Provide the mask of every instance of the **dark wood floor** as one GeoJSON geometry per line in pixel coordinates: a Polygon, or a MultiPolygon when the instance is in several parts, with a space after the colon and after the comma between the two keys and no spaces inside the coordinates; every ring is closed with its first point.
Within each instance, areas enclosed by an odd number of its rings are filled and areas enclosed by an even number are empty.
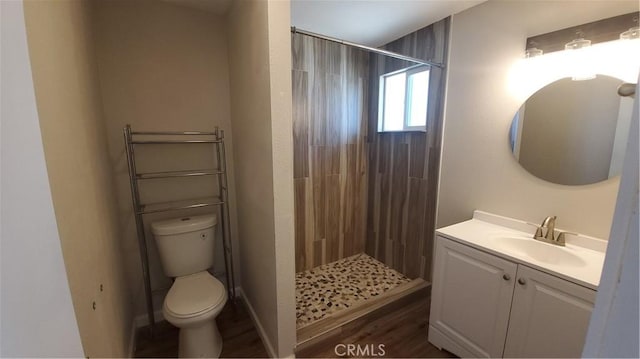
{"type": "MultiPolygon", "coordinates": [[[[430,303],[427,291],[423,290],[408,297],[399,300],[392,310],[380,310],[343,326],[340,336],[328,338],[319,343],[296,352],[296,358],[336,358],[353,357],[349,355],[337,355],[334,348],[339,344],[358,344],[378,347],[379,344],[384,344],[385,358],[454,358],[452,354],[438,349],[427,341],[427,333],[430,303]]],[[[226,358],[266,358],[268,355],[248,313],[241,301],[228,302],[216,320],[224,343],[221,357],[226,358]]],[[[178,350],[178,329],[166,322],[157,324],[156,334],[153,340],[149,340],[146,330],[142,329],[138,335],[135,357],[176,357],[178,350]]],[[[339,347],[339,353],[344,353],[344,347],[339,347]]],[[[377,349],[377,354],[382,353],[377,349]]]]}
{"type": "MultiPolygon", "coordinates": [[[[229,300],[216,320],[223,340],[222,358],[266,358],[268,355],[262,342],[244,305],[240,300],[233,302],[229,300]]],[[[157,325],[154,340],[150,339],[144,327],[138,333],[135,357],[177,357],[178,351],[178,329],[165,321],[157,325]]]]}
{"type": "MultiPolygon", "coordinates": [[[[440,350],[428,342],[427,335],[430,301],[428,291],[424,290],[399,300],[392,310],[383,309],[366,317],[357,320],[344,326],[340,335],[323,341],[322,342],[296,352],[296,358],[337,358],[354,357],[345,354],[345,346],[338,347],[338,356],[335,351],[338,344],[353,344],[363,346],[368,346],[371,354],[374,347],[379,357],[381,352],[378,348],[379,344],[384,344],[384,357],[391,358],[455,358],[450,352],[440,350]]],[[[376,355],[367,355],[371,357],[376,355]]]]}

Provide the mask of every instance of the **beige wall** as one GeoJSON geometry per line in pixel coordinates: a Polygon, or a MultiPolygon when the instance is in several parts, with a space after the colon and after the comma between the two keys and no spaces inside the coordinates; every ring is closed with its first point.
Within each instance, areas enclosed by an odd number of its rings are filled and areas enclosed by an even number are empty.
{"type": "Polygon", "coordinates": [[[471,218],[474,208],[538,223],[547,215],[558,215],[558,227],[604,238],[608,237],[619,179],[614,179],[593,185],[573,187],[552,184],[534,177],[521,167],[510,152],[507,139],[511,119],[523,101],[508,91],[509,71],[523,55],[525,41],[527,37],[638,10],[638,1],[544,1],[489,1],[454,16],[452,24],[446,111],[439,197],[438,222],[439,227],[471,218]]]}
{"type": "MultiPolygon", "coordinates": [[[[128,282],[135,299],[137,315],[145,315],[146,311],[141,269],[122,132],[124,126],[129,123],[134,130],[179,131],[195,130],[212,131],[216,125],[224,130],[228,159],[233,246],[237,250],[235,219],[235,203],[229,99],[229,82],[225,20],[215,14],[154,0],[135,1],[98,1],[94,9],[94,18],[97,35],[96,46],[109,149],[109,156],[115,172],[119,207],[119,219],[124,229],[123,244],[128,282]]],[[[187,169],[212,168],[213,148],[210,144],[200,145],[165,145],[150,147],[136,147],[138,172],[187,169]]],[[[204,176],[199,178],[152,180],[140,183],[141,200],[147,203],[198,197],[215,194],[217,188],[214,177],[204,176]]],[[[212,211],[212,207],[199,210],[168,212],[145,216],[153,290],[158,290],[154,297],[155,310],[161,310],[164,297],[172,282],[163,273],[149,225],[154,220],[212,211]]],[[[224,264],[220,240],[217,241],[214,271],[223,280],[224,264]]],[[[220,225],[217,237],[221,238],[220,225]]]]}
{"type": "MultiPolygon", "coordinates": [[[[94,56],[88,1],[26,1],[25,16],[35,91],[45,155],[55,212],[65,264],[85,356],[114,357],[127,356],[131,329],[131,307],[129,291],[124,281],[123,266],[119,238],[121,234],[118,223],[112,167],[108,155],[103,115],[94,56]]],[[[51,306],[50,311],[58,310],[51,306]]]]}
{"type": "Polygon", "coordinates": [[[289,1],[271,2],[254,0],[234,2],[228,16],[229,30],[228,35],[230,72],[232,125],[234,135],[237,141],[233,155],[236,174],[238,218],[240,241],[240,261],[243,291],[270,355],[282,357],[292,355],[295,342],[294,264],[293,213],[291,94],[289,15],[289,1]]]}

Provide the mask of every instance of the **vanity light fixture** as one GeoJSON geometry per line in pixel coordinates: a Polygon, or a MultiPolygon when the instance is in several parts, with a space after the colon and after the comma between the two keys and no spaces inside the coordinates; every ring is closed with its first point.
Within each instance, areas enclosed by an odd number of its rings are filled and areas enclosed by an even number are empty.
{"type": "Polygon", "coordinates": [[[537,57],[543,55],[544,51],[542,49],[538,48],[538,43],[534,41],[529,41],[528,40],[527,45],[525,52],[525,58],[530,58],[537,57]]]}
{"type": "Polygon", "coordinates": [[[640,27],[636,26],[631,28],[626,31],[625,31],[620,34],[620,39],[622,40],[639,39],[640,37],[640,27]]]}
{"type": "MultiPolygon", "coordinates": [[[[596,76],[589,67],[588,61],[584,61],[578,56],[574,56],[574,68],[572,78],[573,81],[587,80],[595,78],[596,76]]],[[[591,41],[581,37],[576,39],[575,39],[565,45],[565,51],[577,51],[584,52],[583,48],[584,49],[591,47],[591,41]]],[[[580,31],[576,34],[580,35],[580,31]]]]}
{"type": "Polygon", "coordinates": [[[638,16],[634,16],[631,20],[632,20],[633,26],[620,34],[620,40],[625,40],[640,39],[640,33],[639,18],[638,16]]]}
{"type": "Polygon", "coordinates": [[[591,41],[583,38],[579,38],[573,40],[565,45],[565,50],[575,50],[580,49],[591,46],[591,41]]]}
{"type": "Polygon", "coordinates": [[[535,47],[530,48],[526,49],[525,54],[525,58],[531,58],[543,55],[543,50],[539,49],[535,47]]]}
{"type": "Polygon", "coordinates": [[[640,52],[640,32],[638,21],[640,12],[635,12],[621,15],[544,34],[528,37],[523,47],[522,58],[514,62],[509,74],[507,85],[511,94],[520,101],[524,101],[539,89],[554,81],[564,78],[580,79],[593,78],[593,74],[600,74],[617,78],[628,83],[634,83],[638,80],[640,52]]]}

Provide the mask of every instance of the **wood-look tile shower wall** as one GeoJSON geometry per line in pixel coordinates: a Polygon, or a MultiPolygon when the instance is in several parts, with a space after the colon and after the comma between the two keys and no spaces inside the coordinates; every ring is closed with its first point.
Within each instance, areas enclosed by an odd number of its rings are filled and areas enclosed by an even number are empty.
{"type": "Polygon", "coordinates": [[[368,149],[366,142],[368,99],[369,53],[360,50],[298,34],[292,34],[292,52],[293,112],[296,270],[302,271],[364,251],[366,228],[367,163],[368,149]]]}
{"type": "MultiPolygon", "coordinates": [[[[441,144],[445,81],[445,69],[431,67],[426,132],[377,133],[378,107],[378,80],[380,75],[416,64],[372,54],[370,60],[369,119],[368,137],[373,140],[369,143],[368,201],[367,220],[366,253],[372,256],[411,278],[421,277],[430,281],[435,225],[437,188],[441,144]]],[[[446,64],[449,22],[447,18],[399,39],[385,46],[387,50],[422,59],[446,64]]]]}

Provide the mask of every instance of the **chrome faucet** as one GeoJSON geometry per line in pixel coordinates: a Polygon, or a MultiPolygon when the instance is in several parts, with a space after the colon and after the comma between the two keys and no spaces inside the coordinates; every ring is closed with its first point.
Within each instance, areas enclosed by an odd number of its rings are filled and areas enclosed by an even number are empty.
{"type": "Polygon", "coordinates": [[[565,246],[565,239],[564,232],[555,237],[555,224],[557,217],[555,216],[549,216],[545,218],[540,227],[537,228],[533,238],[544,242],[556,245],[565,246]],[[545,227],[547,232],[543,234],[545,227]]]}

